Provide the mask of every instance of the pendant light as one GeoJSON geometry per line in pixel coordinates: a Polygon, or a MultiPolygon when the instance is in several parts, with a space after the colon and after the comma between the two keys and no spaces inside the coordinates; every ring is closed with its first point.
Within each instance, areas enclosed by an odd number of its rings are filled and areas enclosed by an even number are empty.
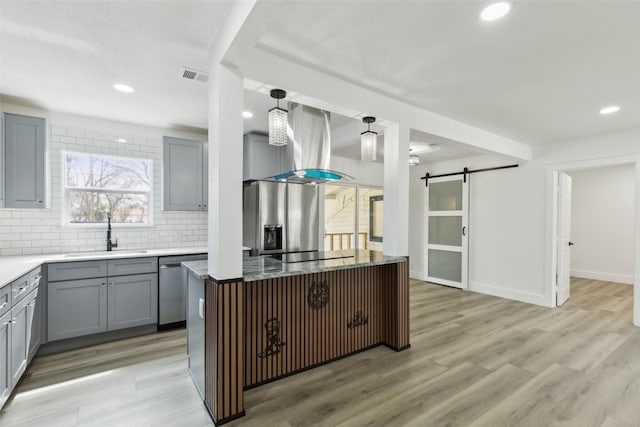
{"type": "Polygon", "coordinates": [[[268,111],[269,135],[269,144],[276,146],[283,146],[287,145],[287,124],[288,110],[279,107],[279,101],[286,97],[286,91],[279,89],[274,89],[269,92],[271,97],[277,100],[277,106],[268,111]]]}
{"type": "Polygon", "coordinates": [[[377,132],[371,131],[370,128],[370,124],[375,122],[376,118],[371,116],[367,116],[362,119],[367,125],[367,130],[361,133],[361,160],[370,161],[375,161],[377,156],[377,132]]]}

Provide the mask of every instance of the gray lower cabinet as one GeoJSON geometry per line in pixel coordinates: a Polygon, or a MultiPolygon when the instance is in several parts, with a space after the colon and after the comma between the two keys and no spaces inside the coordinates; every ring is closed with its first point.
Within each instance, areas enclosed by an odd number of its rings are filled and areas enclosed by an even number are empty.
{"type": "Polygon", "coordinates": [[[55,282],[49,282],[48,287],[48,340],[52,341],[103,332],[107,331],[107,277],[100,278],[55,282]]]}
{"type": "Polygon", "coordinates": [[[139,275],[123,276],[109,278],[108,291],[108,322],[107,320],[108,330],[114,330],[156,323],[158,319],[158,291],[157,274],[137,274],[139,275]]]}
{"type": "Polygon", "coordinates": [[[44,310],[44,299],[41,292],[38,292],[29,304],[28,309],[29,310],[28,317],[31,321],[28,329],[30,332],[28,359],[28,363],[33,359],[43,341],[43,330],[42,325],[44,310]]]}
{"type": "Polygon", "coordinates": [[[4,149],[5,207],[12,208],[44,208],[45,186],[45,119],[6,113],[4,127],[4,149]]]}
{"type": "Polygon", "coordinates": [[[38,291],[36,290],[30,294],[19,303],[12,308],[11,337],[11,349],[10,353],[11,367],[11,376],[12,388],[16,385],[25,371],[28,363],[29,348],[31,336],[31,327],[33,323],[33,309],[38,291]]]}
{"type": "Polygon", "coordinates": [[[12,391],[11,374],[11,363],[10,359],[11,339],[11,312],[7,312],[4,316],[0,316],[0,409],[8,399],[12,391]]]}
{"type": "Polygon", "coordinates": [[[39,346],[40,338],[35,339],[34,330],[38,335],[40,330],[36,324],[36,314],[39,290],[40,272],[39,268],[9,284],[0,290],[0,295],[9,295],[9,299],[3,299],[9,303],[11,309],[0,315],[0,409],[4,405],[26,369],[30,359],[30,354],[35,354],[37,347],[31,347],[34,345],[39,346]],[[17,297],[16,301],[11,298],[12,294],[17,297]],[[24,294],[23,289],[28,289],[28,294],[24,294]]]}
{"type": "Polygon", "coordinates": [[[126,328],[158,323],[158,292],[157,273],[149,273],[87,279],[49,282],[48,287],[48,312],[47,320],[48,342],[126,328]]]}

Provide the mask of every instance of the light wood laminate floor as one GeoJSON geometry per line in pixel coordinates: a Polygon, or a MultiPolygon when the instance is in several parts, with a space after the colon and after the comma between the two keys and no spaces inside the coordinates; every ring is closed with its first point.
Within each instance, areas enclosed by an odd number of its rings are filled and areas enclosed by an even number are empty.
{"type": "MultiPolygon", "coordinates": [[[[572,281],[572,297],[563,308],[551,309],[415,281],[411,285],[412,349],[400,353],[381,347],[245,392],[246,416],[227,425],[232,426],[359,426],[363,425],[468,426],[640,426],[640,329],[631,326],[631,286],[581,280],[572,281]]],[[[0,414],[0,426],[203,426],[211,424],[186,370],[185,331],[174,331],[36,359],[10,402],[0,414]],[[59,383],[80,377],[80,382],[59,383]],[[42,388],[55,383],[57,388],[42,388]]]]}

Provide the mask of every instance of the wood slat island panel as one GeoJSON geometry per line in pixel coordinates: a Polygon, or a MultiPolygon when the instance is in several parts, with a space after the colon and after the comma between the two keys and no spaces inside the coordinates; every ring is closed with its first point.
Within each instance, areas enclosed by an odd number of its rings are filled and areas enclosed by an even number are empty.
{"type": "Polygon", "coordinates": [[[364,267],[245,282],[243,309],[245,315],[244,346],[245,350],[244,369],[244,387],[249,388],[382,344],[397,350],[403,350],[409,346],[408,273],[407,262],[364,267]]]}
{"type": "Polygon", "coordinates": [[[257,272],[232,280],[216,280],[210,277],[205,283],[205,403],[215,423],[221,425],[244,415],[244,390],[380,345],[385,345],[397,351],[409,348],[409,260],[405,257],[386,257],[378,253],[364,252],[349,260],[330,261],[323,264],[309,262],[304,265],[288,265],[255,257],[248,260],[257,272]]]}

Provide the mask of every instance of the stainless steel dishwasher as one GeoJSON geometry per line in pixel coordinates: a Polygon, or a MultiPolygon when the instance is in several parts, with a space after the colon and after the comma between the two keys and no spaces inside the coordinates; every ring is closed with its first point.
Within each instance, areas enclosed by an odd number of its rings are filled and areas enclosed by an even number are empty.
{"type": "Polygon", "coordinates": [[[158,323],[158,329],[161,330],[179,327],[184,327],[186,323],[187,289],[187,273],[181,266],[182,262],[207,259],[207,254],[199,254],[197,255],[187,255],[181,256],[159,257],[159,264],[158,323]]]}

